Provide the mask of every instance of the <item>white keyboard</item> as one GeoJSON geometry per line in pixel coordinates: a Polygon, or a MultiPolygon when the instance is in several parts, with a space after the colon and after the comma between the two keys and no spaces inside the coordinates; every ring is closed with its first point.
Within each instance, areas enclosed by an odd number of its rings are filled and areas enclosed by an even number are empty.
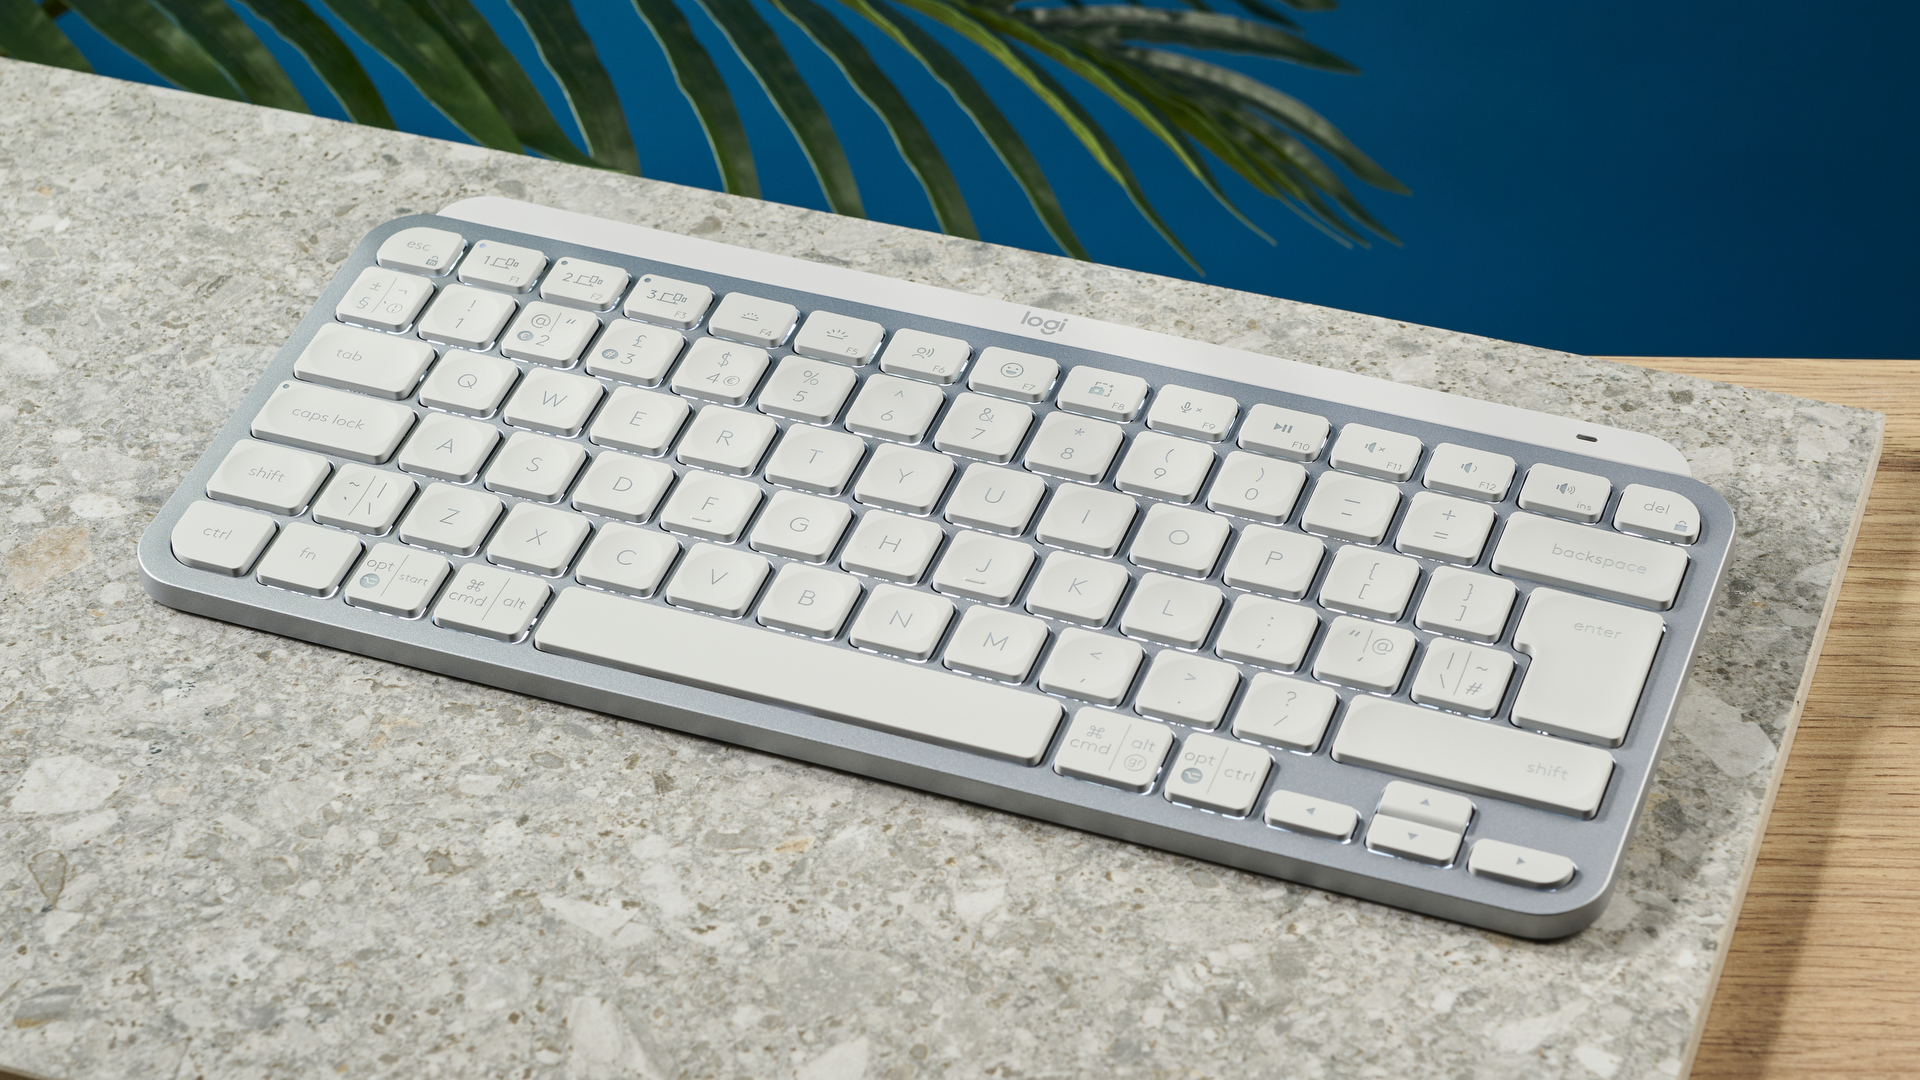
{"type": "Polygon", "coordinates": [[[925,789],[1205,859],[1523,936],[1560,937],[1590,924],[1605,906],[1729,553],[1733,514],[1667,445],[1644,436],[493,198],[384,224],[367,237],[141,540],[143,581],[159,601],[234,622],[925,789]]]}

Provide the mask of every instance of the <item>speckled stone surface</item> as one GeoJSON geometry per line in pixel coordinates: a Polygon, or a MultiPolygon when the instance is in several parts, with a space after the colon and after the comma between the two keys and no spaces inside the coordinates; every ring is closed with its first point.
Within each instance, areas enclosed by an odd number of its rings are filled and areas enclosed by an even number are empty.
{"type": "Polygon", "coordinates": [[[1330,310],[0,61],[0,935],[0,1062],[57,1077],[447,1076],[636,1077],[1662,1077],[1682,1073],[1729,934],[1802,682],[1878,443],[1878,415],[1330,310]],[[134,565],[136,536],[359,236],[383,219],[494,192],[721,240],[1635,428],[1672,440],[1733,503],[1746,531],[1616,900],[1596,927],[1564,943],[1533,944],[177,613],[145,598],[134,565]]]}

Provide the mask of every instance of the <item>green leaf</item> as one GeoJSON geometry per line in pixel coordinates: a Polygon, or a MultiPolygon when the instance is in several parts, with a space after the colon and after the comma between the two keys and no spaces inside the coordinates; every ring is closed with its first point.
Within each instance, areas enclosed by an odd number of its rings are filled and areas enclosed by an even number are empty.
{"type": "Polygon", "coordinates": [[[893,83],[876,64],[863,44],[827,11],[810,0],[771,0],[774,6],[804,30],[836,62],[849,81],[884,121],[901,155],[919,179],[943,232],[977,240],[978,234],[960,188],[932,136],[893,83]]]}
{"type": "Polygon", "coordinates": [[[395,125],[374,84],[351,50],[329,25],[299,0],[239,0],[298,50],[336,98],[354,123],[392,129],[395,125]]]}
{"type": "Polygon", "coordinates": [[[468,72],[448,42],[402,0],[323,0],[359,37],[397,67],[422,94],[478,144],[494,149],[519,153],[523,144],[476,78],[468,72]]]}
{"type": "Polygon", "coordinates": [[[1069,33],[1086,39],[1091,44],[1116,44],[1120,41],[1151,42],[1268,57],[1326,71],[1357,74],[1358,68],[1289,31],[1226,14],[1143,7],[1103,5],[1094,7],[1030,9],[1013,12],[1014,17],[1042,31],[1069,33]]]}
{"type": "Polygon", "coordinates": [[[170,14],[182,30],[202,45],[249,101],[260,105],[303,113],[310,110],[278,63],[256,35],[223,0],[156,0],[170,14]]]}
{"type": "Polygon", "coordinates": [[[571,142],[517,61],[491,27],[468,0],[406,0],[416,15],[438,32],[493,103],[524,146],[555,159],[585,166],[595,163],[571,142]]]}
{"type": "Polygon", "coordinates": [[[70,5],[90,26],[173,84],[189,92],[235,100],[246,100],[209,53],[159,9],[145,0],[70,0],[70,5]]]}
{"type": "Polygon", "coordinates": [[[636,9],[659,43],[680,88],[698,116],[721,175],[724,191],[756,199],[761,193],[751,147],[728,88],[707,50],[699,43],[682,11],[669,0],[633,0],[636,9]]]}
{"type": "Polygon", "coordinates": [[[34,0],[0,0],[0,49],[10,56],[25,61],[91,73],[92,68],[84,56],[34,0]]]}
{"type": "Polygon", "coordinates": [[[853,172],[828,116],[795,68],[783,45],[749,0],[698,0],[735,48],[793,132],[816,175],[830,208],[836,213],[856,217],[865,217],[853,172]]]}
{"type": "Polygon", "coordinates": [[[562,86],[575,119],[596,163],[639,176],[640,164],[618,94],[590,39],[567,0],[508,0],[533,38],[544,62],[562,86]]]}

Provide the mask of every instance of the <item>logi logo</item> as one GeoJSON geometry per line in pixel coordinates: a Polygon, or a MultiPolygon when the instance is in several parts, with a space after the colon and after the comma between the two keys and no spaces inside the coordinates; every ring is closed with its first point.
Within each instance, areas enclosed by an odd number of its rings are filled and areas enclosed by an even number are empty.
{"type": "Polygon", "coordinates": [[[1025,314],[1022,321],[1024,325],[1036,327],[1045,335],[1055,335],[1065,328],[1067,318],[1044,319],[1029,310],[1025,314]]]}

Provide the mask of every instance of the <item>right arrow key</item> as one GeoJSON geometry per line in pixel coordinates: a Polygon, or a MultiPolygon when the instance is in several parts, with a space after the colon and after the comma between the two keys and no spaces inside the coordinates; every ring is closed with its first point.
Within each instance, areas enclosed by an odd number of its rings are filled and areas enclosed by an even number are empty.
{"type": "Polygon", "coordinates": [[[1473,874],[1523,886],[1543,889],[1558,888],[1571,880],[1575,872],[1575,864],[1566,857],[1492,839],[1476,840],[1469,857],[1468,867],[1473,874]]]}

